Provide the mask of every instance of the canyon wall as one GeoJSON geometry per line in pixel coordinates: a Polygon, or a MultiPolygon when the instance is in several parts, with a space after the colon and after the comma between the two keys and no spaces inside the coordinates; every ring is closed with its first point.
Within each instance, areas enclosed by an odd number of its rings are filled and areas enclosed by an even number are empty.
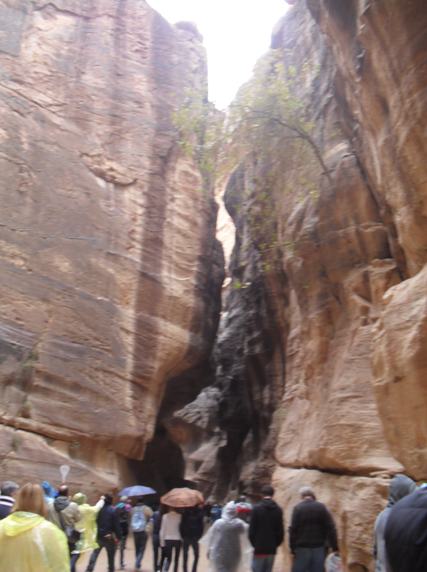
{"type": "MultiPolygon", "coordinates": [[[[319,499],[329,505],[338,527],[341,551],[349,571],[373,570],[371,551],[374,519],[385,504],[389,477],[402,471],[417,480],[427,479],[427,334],[426,115],[427,15],[422,1],[298,0],[274,29],[272,44],[297,71],[308,61],[312,71],[307,82],[316,143],[326,162],[328,173],[316,162],[290,166],[285,150],[277,148],[273,178],[270,159],[242,164],[231,176],[223,200],[237,230],[229,267],[230,283],[221,306],[223,255],[215,234],[217,208],[195,159],[181,152],[171,118],[186,89],[202,90],[207,65],[200,36],[192,23],[171,26],[142,0],[84,2],[80,0],[0,0],[0,189],[2,208],[0,223],[0,480],[49,480],[58,485],[58,465],[71,465],[70,485],[95,493],[139,480],[162,491],[187,476],[218,502],[244,492],[255,500],[262,485],[272,479],[288,525],[301,484],[313,484],[319,499]]],[[[279,566],[289,566],[289,554],[285,546],[279,566]]]]}
{"type": "Polygon", "coordinates": [[[206,77],[206,54],[194,24],[171,26],[143,0],[63,1],[0,0],[0,192],[2,204],[0,226],[0,401],[0,480],[47,479],[58,485],[58,465],[71,464],[70,483],[91,493],[136,478],[128,459],[141,460],[155,429],[158,411],[165,395],[178,409],[194,398],[202,386],[200,381],[187,389],[183,398],[173,394],[174,380],[182,378],[184,372],[207,363],[218,322],[223,271],[222,249],[215,237],[216,205],[208,188],[204,190],[202,177],[196,161],[181,151],[171,118],[186,89],[201,90],[206,77]]]}
{"type": "MultiPolygon", "coordinates": [[[[269,159],[243,165],[230,178],[224,201],[236,225],[236,243],[230,262],[231,280],[215,348],[216,381],[193,402],[175,414],[173,423],[186,446],[192,476],[216,501],[244,492],[255,499],[261,485],[271,478],[288,525],[302,484],[313,485],[320,499],[330,507],[338,528],[341,552],[348,570],[373,570],[372,548],[374,520],[385,505],[389,477],[402,471],[417,480],[427,479],[426,415],[427,331],[426,118],[427,14],[422,2],[378,2],[327,0],[298,0],[273,30],[272,47],[282,49],[285,60],[299,70],[308,61],[313,71],[309,83],[316,142],[325,159],[329,173],[307,161],[305,185],[283,152],[283,171],[272,181],[269,159]]],[[[290,564],[290,554],[285,546],[279,568],[290,564]]]]}

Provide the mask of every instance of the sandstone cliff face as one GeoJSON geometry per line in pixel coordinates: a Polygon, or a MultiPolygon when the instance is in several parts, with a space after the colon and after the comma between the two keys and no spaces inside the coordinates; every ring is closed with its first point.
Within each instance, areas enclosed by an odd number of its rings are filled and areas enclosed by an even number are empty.
{"type": "MultiPolygon", "coordinates": [[[[217,365],[216,384],[195,402],[176,414],[176,422],[189,433],[198,427],[199,449],[189,457],[200,461],[194,477],[218,498],[230,491],[254,494],[273,471],[272,451],[275,447],[274,484],[288,524],[301,484],[314,485],[319,499],[329,505],[338,527],[342,555],[349,570],[373,570],[372,550],[373,524],[387,497],[387,478],[402,470],[415,479],[426,479],[426,415],[425,392],[427,344],[426,313],[425,134],[426,110],[425,83],[427,14],[422,3],[300,0],[274,30],[273,47],[282,47],[296,67],[308,59],[319,66],[318,76],[312,78],[313,105],[317,142],[326,159],[332,182],[319,169],[307,171],[317,190],[313,197],[298,185],[299,177],[289,168],[282,176],[286,184],[272,189],[267,177],[268,165],[247,165],[232,176],[224,199],[236,226],[236,244],[230,267],[232,286],[227,296],[215,352],[217,365]],[[228,486],[218,476],[218,467],[229,476],[228,486]],[[265,249],[275,232],[279,246],[265,249]],[[266,192],[272,198],[268,206],[259,198],[266,192]],[[213,410],[217,425],[207,425],[213,410]],[[196,408],[205,408],[205,414],[194,415],[196,408]]],[[[283,565],[289,564],[289,555],[285,547],[283,565]]]]}
{"type": "Polygon", "coordinates": [[[425,357],[427,353],[427,339],[425,325],[425,266],[427,258],[425,130],[427,101],[426,96],[427,16],[423,2],[397,2],[383,3],[355,2],[348,11],[341,11],[333,4],[326,9],[326,2],[309,2],[312,11],[329,40],[339,71],[336,84],[339,98],[343,100],[343,124],[357,152],[367,183],[375,196],[390,233],[396,235],[391,252],[404,283],[390,290],[384,298],[373,349],[373,367],[378,408],[388,442],[395,456],[416,479],[426,478],[425,357]]]}
{"type": "Polygon", "coordinates": [[[70,473],[71,481],[87,484],[93,466],[106,471],[106,482],[118,484],[117,477],[125,472],[120,456],[141,459],[153,432],[166,383],[208,357],[217,326],[223,273],[221,248],[215,238],[216,206],[203,190],[197,162],[181,153],[170,118],[184,88],[200,89],[206,73],[205,53],[194,31],[172,27],[142,0],[86,2],[4,0],[0,2],[0,154],[2,214],[0,224],[0,263],[1,275],[0,370],[1,422],[22,431],[9,448],[9,428],[3,458],[4,478],[18,476],[16,460],[21,446],[39,450],[39,465],[30,476],[45,478],[49,463],[59,455],[62,463],[72,456],[80,469],[70,473]],[[52,459],[48,459],[46,442],[51,445],[52,459]]]}

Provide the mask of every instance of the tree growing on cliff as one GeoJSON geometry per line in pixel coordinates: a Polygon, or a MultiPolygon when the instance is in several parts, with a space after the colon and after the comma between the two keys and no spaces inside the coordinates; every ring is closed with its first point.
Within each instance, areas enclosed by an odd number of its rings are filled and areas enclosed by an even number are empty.
{"type": "MultiPolygon", "coordinates": [[[[313,77],[317,74],[317,68],[306,61],[298,69],[290,63],[290,54],[282,50],[273,50],[256,65],[253,77],[240,89],[227,114],[217,111],[207,99],[205,93],[186,92],[184,101],[175,109],[174,122],[180,134],[180,141],[187,153],[195,154],[208,181],[213,182],[225,173],[229,173],[240,164],[248,159],[253,163],[261,162],[269,166],[268,177],[273,178],[280,172],[300,173],[302,184],[310,177],[310,166],[317,163],[332,185],[331,177],[316,139],[316,126],[312,118],[311,105],[313,77]]],[[[313,189],[313,180],[307,187],[313,189]]]]}
{"type": "Polygon", "coordinates": [[[306,61],[297,69],[291,62],[291,54],[282,50],[273,50],[258,62],[251,80],[242,87],[230,107],[227,136],[233,157],[239,162],[250,156],[255,161],[261,161],[269,166],[271,178],[281,172],[300,173],[302,179],[307,178],[314,161],[321,169],[332,185],[331,177],[316,139],[316,125],[312,118],[311,106],[313,78],[318,72],[317,67],[306,61]]]}

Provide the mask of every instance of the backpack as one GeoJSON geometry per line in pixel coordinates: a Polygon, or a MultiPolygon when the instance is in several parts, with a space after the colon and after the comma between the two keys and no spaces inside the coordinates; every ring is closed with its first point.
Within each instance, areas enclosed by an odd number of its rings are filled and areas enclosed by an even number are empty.
{"type": "Polygon", "coordinates": [[[145,516],[143,512],[143,507],[135,507],[133,513],[131,520],[131,527],[134,532],[141,532],[145,530],[146,524],[146,520],[145,516]]]}
{"type": "Polygon", "coordinates": [[[203,525],[199,516],[198,512],[194,511],[189,513],[186,518],[185,535],[189,538],[200,538],[203,533],[203,525]]]}
{"type": "Polygon", "coordinates": [[[128,511],[126,510],[126,506],[124,503],[122,506],[118,505],[117,508],[117,510],[121,524],[123,522],[128,522],[128,511]]]}

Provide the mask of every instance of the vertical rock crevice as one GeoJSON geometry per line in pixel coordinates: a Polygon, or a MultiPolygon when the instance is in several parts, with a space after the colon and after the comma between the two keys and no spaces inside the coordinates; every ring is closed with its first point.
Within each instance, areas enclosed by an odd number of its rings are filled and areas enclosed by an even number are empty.
{"type": "MultiPolygon", "coordinates": [[[[425,479],[424,385],[426,336],[425,329],[425,217],[425,139],[421,134],[425,120],[425,13],[420,2],[367,3],[362,1],[299,0],[273,30],[273,44],[297,70],[306,59],[319,72],[313,74],[306,88],[311,92],[316,141],[328,167],[331,179],[307,164],[307,175],[315,185],[317,193],[309,194],[283,156],[283,174],[275,182],[269,174],[269,159],[240,167],[232,176],[224,199],[236,225],[236,243],[230,263],[230,280],[214,352],[216,367],[215,382],[172,418],[174,425],[188,436],[194,435],[198,445],[187,450],[193,476],[216,501],[242,490],[255,496],[261,484],[270,479],[270,471],[288,522],[301,484],[314,485],[320,499],[328,504],[338,525],[342,555],[347,566],[371,569],[373,524],[384,504],[389,476],[402,471],[417,479],[425,479]],[[278,245],[269,250],[268,227],[277,234],[278,245]],[[272,209],[261,198],[266,192],[271,199],[272,209]]],[[[285,548],[283,566],[291,562],[285,548]]]]}

